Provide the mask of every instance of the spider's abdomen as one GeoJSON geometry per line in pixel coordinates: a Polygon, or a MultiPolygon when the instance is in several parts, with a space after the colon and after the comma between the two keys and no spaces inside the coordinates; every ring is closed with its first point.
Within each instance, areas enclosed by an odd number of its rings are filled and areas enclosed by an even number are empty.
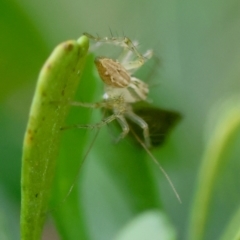
{"type": "Polygon", "coordinates": [[[124,88],[128,86],[131,80],[131,77],[124,67],[118,62],[113,60],[114,59],[106,58],[101,58],[99,57],[95,59],[95,64],[96,66],[100,77],[106,85],[116,88],[124,88]]]}

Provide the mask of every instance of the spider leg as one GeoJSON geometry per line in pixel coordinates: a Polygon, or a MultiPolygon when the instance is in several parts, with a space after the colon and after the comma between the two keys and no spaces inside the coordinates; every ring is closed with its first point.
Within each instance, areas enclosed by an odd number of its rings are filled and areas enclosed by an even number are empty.
{"type": "Polygon", "coordinates": [[[152,57],[152,51],[147,51],[144,55],[140,54],[135,45],[128,37],[105,37],[103,38],[99,37],[95,37],[90,34],[86,33],[83,34],[88,37],[90,39],[98,43],[103,43],[112,44],[118,46],[123,47],[123,52],[119,59],[121,63],[128,71],[132,71],[131,73],[135,72],[138,68],[144,64],[146,60],[152,57]],[[132,54],[136,54],[135,55],[137,59],[136,60],[128,61],[132,54]]]}
{"type": "Polygon", "coordinates": [[[122,139],[126,137],[126,136],[129,132],[129,126],[127,122],[124,117],[120,116],[117,118],[117,120],[121,127],[122,128],[122,132],[116,140],[116,142],[118,142],[122,139]]]}
{"type": "Polygon", "coordinates": [[[146,147],[149,148],[151,147],[151,144],[150,137],[148,124],[140,117],[134,113],[132,112],[127,112],[126,115],[127,117],[138,125],[143,129],[143,135],[146,147]]]}
{"type": "Polygon", "coordinates": [[[89,129],[93,129],[97,128],[97,129],[101,128],[111,122],[119,117],[119,114],[114,114],[110,115],[110,116],[95,124],[77,124],[69,126],[63,127],[60,129],[63,130],[73,128],[78,128],[89,129]]]}
{"type": "Polygon", "coordinates": [[[118,63],[119,62],[124,66],[125,63],[129,62],[133,54],[134,53],[127,48],[124,48],[120,55],[117,59],[118,59],[118,63]]]}
{"type": "Polygon", "coordinates": [[[91,108],[102,108],[107,107],[108,104],[107,103],[103,101],[94,103],[90,103],[78,102],[73,101],[75,102],[65,101],[66,102],[57,101],[52,101],[49,103],[54,104],[58,104],[58,105],[62,103],[71,105],[72,106],[80,107],[91,108]]]}
{"type": "Polygon", "coordinates": [[[70,105],[78,107],[94,108],[103,108],[107,106],[107,103],[105,102],[89,103],[77,102],[70,102],[70,105]]]}
{"type": "Polygon", "coordinates": [[[131,40],[127,37],[113,37],[115,36],[100,38],[102,37],[98,37],[100,36],[95,37],[92,35],[87,33],[83,33],[83,35],[87,36],[90,39],[96,42],[105,43],[114,45],[124,47],[122,48],[126,48],[135,53],[137,57],[142,57],[142,56],[137,50],[135,46],[131,40]]]}
{"type": "MultiPolygon", "coordinates": [[[[126,61],[122,62],[123,67],[130,73],[132,74],[148,60],[153,56],[153,52],[152,50],[148,50],[145,54],[138,56],[138,58],[136,60],[132,61],[126,61]]],[[[128,60],[127,57],[126,60],[128,60]]]]}

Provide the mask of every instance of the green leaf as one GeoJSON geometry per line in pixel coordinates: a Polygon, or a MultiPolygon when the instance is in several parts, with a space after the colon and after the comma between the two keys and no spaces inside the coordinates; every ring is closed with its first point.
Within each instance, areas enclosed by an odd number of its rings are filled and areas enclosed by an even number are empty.
{"type": "Polygon", "coordinates": [[[240,219],[240,207],[234,214],[234,215],[231,220],[230,220],[228,225],[224,233],[221,238],[221,240],[239,240],[240,238],[240,229],[239,225],[240,219]]]}
{"type": "MultiPolygon", "coordinates": [[[[89,159],[84,159],[84,151],[86,146],[89,146],[88,140],[89,138],[88,134],[89,130],[84,130],[75,128],[64,131],[63,137],[61,143],[60,151],[57,162],[57,167],[56,176],[54,180],[54,184],[51,205],[52,213],[56,223],[60,236],[64,239],[86,239],[87,232],[83,217],[81,206],[79,203],[79,179],[82,173],[81,164],[89,159]]],[[[81,82],[80,82],[78,91],[76,95],[76,99],[80,99],[85,102],[91,102],[95,91],[96,80],[93,74],[93,56],[90,56],[84,69],[81,82]]],[[[64,126],[75,124],[90,122],[91,110],[79,107],[71,107],[67,120],[64,126]]]]}
{"type": "Polygon", "coordinates": [[[176,233],[174,228],[172,227],[167,218],[162,212],[155,210],[151,210],[153,211],[147,211],[140,214],[131,221],[118,233],[116,238],[113,239],[118,240],[147,240],[145,239],[157,240],[161,239],[162,240],[172,240],[176,239],[176,233]]]}
{"type": "Polygon", "coordinates": [[[196,192],[193,203],[190,221],[189,232],[189,239],[199,240],[203,239],[205,227],[208,220],[209,207],[210,203],[213,193],[214,186],[218,177],[221,173],[221,167],[225,166],[227,159],[223,157],[226,150],[228,149],[232,139],[235,135],[240,126],[240,110],[239,99],[235,97],[226,100],[222,105],[221,103],[218,110],[220,114],[215,111],[211,114],[215,117],[211,119],[212,123],[208,130],[210,136],[209,137],[208,143],[202,160],[202,164],[199,173],[198,179],[198,183],[196,188],[196,192]]]}
{"type": "Polygon", "coordinates": [[[79,82],[88,48],[88,39],[84,36],[75,41],[73,40],[65,42],[57,46],[43,67],[40,73],[35,93],[30,112],[29,120],[24,141],[22,171],[22,178],[21,182],[22,186],[21,226],[21,240],[35,240],[40,239],[49,200],[56,163],[56,159],[59,151],[60,143],[60,137],[63,132],[59,129],[63,126],[69,110],[69,102],[74,96],[79,82]]]}

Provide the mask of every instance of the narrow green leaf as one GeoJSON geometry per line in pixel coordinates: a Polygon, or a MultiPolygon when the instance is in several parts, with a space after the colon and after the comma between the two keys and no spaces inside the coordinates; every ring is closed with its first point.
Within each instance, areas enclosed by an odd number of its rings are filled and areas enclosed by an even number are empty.
{"type": "Polygon", "coordinates": [[[226,160],[227,159],[223,158],[223,154],[227,149],[232,137],[240,126],[240,107],[238,98],[232,98],[220,105],[219,110],[220,114],[216,114],[214,110],[213,115],[215,114],[212,124],[210,132],[209,139],[205,153],[203,157],[202,163],[199,174],[198,179],[198,184],[196,188],[196,192],[193,203],[191,214],[189,230],[189,240],[198,240],[203,239],[205,227],[208,219],[209,206],[213,191],[214,185],[219,174],[222,166],[226,164],[226,160]]]}
{"type": "Polygon", "coordinates": [[[229,223],[224,233],[221,238],[221,240],[239,240],[240,238],[240,229],[239,225],[240,221],[240,208],[239,208],[234,215],[232,219],[229,223]]]}
{"type": "Polygon", "coordinates": [[[24,141],[22,165],[22,194],[21,217],[21,240],[36,240],[40,239],[48,204],[55,168],[57,155],[59,151],[60,136],[63,132],[59,130],[64,124],[69,108],[68,102],[74,97],[80,78],[88,48],[88,39],[84,36],[76,41],[72,40],[63,43],[57,46],[43,67],[40,73],[32,105],[31,107],[29,120],[24,141]]]}
{"type": "Polygon", "coordinates": [[[113,239],[118,240],[147,240],[145,239],[157,240],[161,239],[162,240],[172,240],[176,239],[176,232],[172,225],[170,223],[167,217],[161,211],[157,210],[149,210],[138,215],[132,220],[118,233],[116,238],[113,239]]]}
{"type": "MultiPolygon", "coordinates": [[[[88,144],[89,134],[89,130],[73,128],[65,131],[62,138],[59,156],[58,157],[52,197],[50,210],[53,216],[59,233],[62,239],[87,239],[87,229],[85,225],[82,208],[79,202],[81,202],[81,193],[79,190],[79,183],[81,182],[82,168],[80,165],[84,162],[84,154],[87,152],[86,147],[92,147],[88,144]]],[[[84,68],[81,82],[77,93],[75,97],[75,101],[93,102],[93,95],[95,91],[96,78],[93,74],[93,56],[90,56],[84,68]]],[[[92,112],[90,109],[79,107],[71,107],[67,120],[63,126],[66,126],[74,124],[89,123],[92,112]]],[[[86,162],[90,159],[87,157],[86,162]]]]}

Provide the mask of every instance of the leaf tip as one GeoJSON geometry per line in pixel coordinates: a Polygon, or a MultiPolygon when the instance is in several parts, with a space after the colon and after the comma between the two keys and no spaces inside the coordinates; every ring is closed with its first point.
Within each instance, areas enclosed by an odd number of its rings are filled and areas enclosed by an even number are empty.
{"type": "Polygon", "coordinates": [[[80,37],[77,41],[77,43],[81,46],[85,53],[86,50],[87,51],[88,51],[89,45],[89,40],[87,36],[84,35],[80,37]]]}

